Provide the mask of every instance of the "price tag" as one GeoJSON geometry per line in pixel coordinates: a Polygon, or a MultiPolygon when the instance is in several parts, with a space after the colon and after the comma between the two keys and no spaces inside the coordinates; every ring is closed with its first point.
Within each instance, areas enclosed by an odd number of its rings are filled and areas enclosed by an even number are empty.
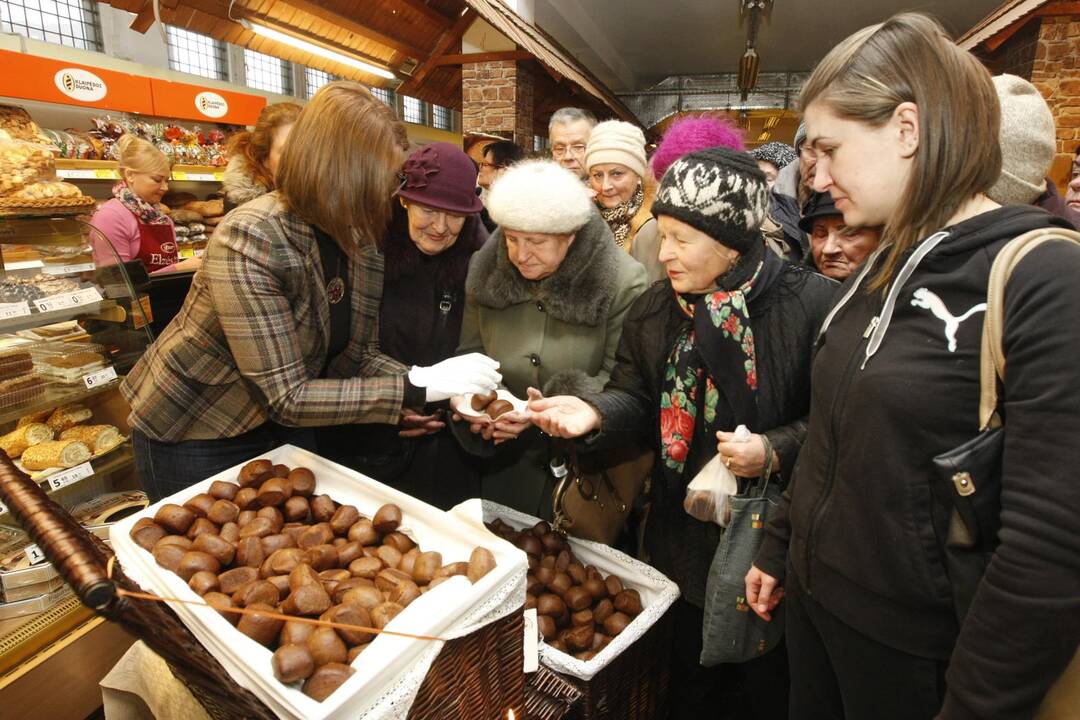
{"type": "Polygon", "coordinates": [[[87,375],[83,377],[83,381],[86,387],[90,389],[106,384],[117,378],[117,374],[115,368],[111,366],[87,375]]]}
{"type": "Polygon", "coordinates": [[[537,671],[539,663],[538,654],[538,630],[537,611],[535,607],[524,611],[524,673],[532,673],[537,671]]]}
{"type": "Polygon", "coordinates": [[[26,547],[25,552],[32,566],[33,565],[37,565],[47,560],[44,554],[36,544],[32,544],[26,547]]]}
{"type": "Polygon", "coordinates": [[[94,177],[98,179],[119,179],[119,174],[117,170],[107,169],[98,169],[94,171],[94,177]]]}
{"type": "Polygon", "coordinates": [[[67,309],[98,302],[103,299],[96,287],[91,287],[76,291],[49,296],[35,300],[34,303],[39,312],[48,312],[67,309]]]}
{"type": "Polygon", "coordinates": [[[190,181],[208,181],[212,182],[216,180],[215,174],[211,173],[186,173],[186,179],[190,181]]]}
{"type": "Polygon", "coordinates": [[[82,479],[91,476],[94,472],[90,462],[86,462],[81,464],[54,474],[48,478],[48,483],[49,489],[55,491],[77,482],[82,479]]]}
{"type": "Polygon", "coordinates": [[[94,179],[98,177],[97,173],[98,171],[91,169],[57,169],[56,176],[65,179],[94,179]]]}
{"type": "Polygon", "coordinates": [[[223,180],[223,172],[215,172],[213,175],[213,179],[218,182],[224,181],[223,180]]]}
{"type": "Polygon", "coordinates": [[[82,264],[62,265],[54,265],[44,264],[42,270],[44,274],[53,275],[68,275],[83,272],[87,272],[95,270],[95,265],[92,263],[80,263],[82,264]]]}
{"type": "Polygon", "coordinates": [[[172,176],[172,180],[182,181],[188,179],[188,173],[181,171],[173,171],[172,176]]]}
{"type": "Polygon", "coordinates": [[[31,313],[27,300],[14,303],[6,303],[0,304],[0,320],[5,320],[30,315],[31,313]]]}

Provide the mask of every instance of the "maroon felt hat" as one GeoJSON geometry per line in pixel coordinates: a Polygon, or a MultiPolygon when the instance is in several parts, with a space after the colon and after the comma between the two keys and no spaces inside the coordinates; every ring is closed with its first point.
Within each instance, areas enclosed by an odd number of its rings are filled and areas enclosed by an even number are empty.
{"type": "Polygon", "coordinates": [[[480,212],[483,206],[476,192],[477,169],[473,161],[459,148],[448,142],[433,142],[413,152],[404,163],[403,170],[405,181],[398,194],[402,197],[438,209],[454,213],[467,214],[480,212]]]}

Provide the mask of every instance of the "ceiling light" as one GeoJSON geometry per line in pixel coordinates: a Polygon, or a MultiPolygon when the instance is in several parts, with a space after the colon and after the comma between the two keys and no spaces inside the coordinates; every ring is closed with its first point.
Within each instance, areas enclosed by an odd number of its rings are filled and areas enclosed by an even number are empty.
{"type": "Polygon", "coordinates": [[[388,70],[329,49],[303,39],[285,33],[269,27],[245,20],[239,20],[240,24],[247,29],[259,35],[331,61],[345,65],[364,72],[388,79],[396,79],[395,75],[388,70]]]}
{"type": "Polygon", "coordinates": [[[781,117],[777,115],[773,115],[768,118],[764,125],[764,130],[772,130],[778,125],[781,117]]]}

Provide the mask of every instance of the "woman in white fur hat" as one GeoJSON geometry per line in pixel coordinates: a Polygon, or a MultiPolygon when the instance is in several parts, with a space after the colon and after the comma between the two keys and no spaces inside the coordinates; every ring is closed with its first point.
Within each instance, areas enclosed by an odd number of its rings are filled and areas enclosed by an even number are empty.
{"type": "Polygon", "coordinates": [[[605,121],[595,126],[589,138],[584,158],[588,181],[601,214],[611,229],[616,243],[645,267],[650,283],[667,277],[659,258],[659,234],[656,221],[650,213],[656,186],[648,169],[645,148],[645,138],[640,128],[623,121],[605,121]]]}
{"type": "MultiPolygon", "coordinates": [[[[501,363],[504,387],[523,400],[530,386],[555,395],[603,389],[613,367],[625,313],[647,285],[645,269],[615,245],[610,231],[575,174],[550,161],[526,161],[513,166],[493,184],[486,205],[498,228],[484,247],[472,256],[466,283],[466,297],[459,355],[481,349],[501,363]]],[[[482,474],[482,496],[544,518],[551,518],[551,483],[547,465],[547,442],[522,413],[509,413],[491,426],[472,425],[474,436],[455,426],[455,433],[469,450],[489,456],[482,474]]]]}

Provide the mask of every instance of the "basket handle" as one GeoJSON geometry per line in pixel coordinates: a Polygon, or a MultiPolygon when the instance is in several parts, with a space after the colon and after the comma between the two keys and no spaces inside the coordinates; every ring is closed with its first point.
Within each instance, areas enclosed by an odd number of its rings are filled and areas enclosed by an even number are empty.
{"type": "Polygon", "coordinates": [[[100,542],[73,519],[69,513],[49,498],[42,488],[25,474],[18,470],[4,452],[0,451],[0,498],[8,507],[14,518],[41,550],[48,560],[88,607],[99,611],[105,609],[116,599],[115,586],[107,575],[106,567],[107,557],[100,542]]]}

